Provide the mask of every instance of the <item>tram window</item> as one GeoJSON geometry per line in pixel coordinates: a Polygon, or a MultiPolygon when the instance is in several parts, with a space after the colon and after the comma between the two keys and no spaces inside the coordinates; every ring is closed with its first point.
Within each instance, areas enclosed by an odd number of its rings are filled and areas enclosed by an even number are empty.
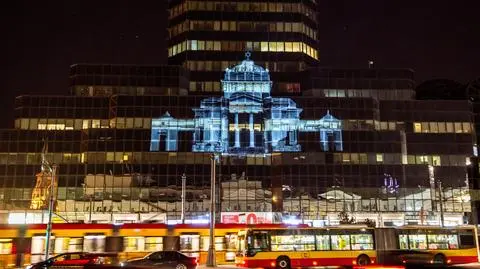
{"type": "Polygon", "coordinates": [[[428,235],[428,248],[431,249],[457,249],[459,248],[458,243],[458,238],[456,234],[434,234],[432,235],[428,235]]]}
{"type": "Polygon", "coordinates": [[[162,251],[163,249],[163,238],[161,237],[146,237],[145,240],[145,251],[162,251]]]}
{"type": "Polygon", "coordinates": [[[145,238],[143,237],[124,237],[124,241],[125,251],[128,252],[140,252],[144,251],[145,245],[145,238]]]}
{"type": "Polygon", "coordinates": [[[68,248],[68,252],[73,252],[82,251],[83,249],[83,238],[70,238],[68,248]]]}
{"type": "Polygon", "coordinates": [[[84,251],[87,252],[103,252],[105,248],[105,239],[106,239],[105,235],[86,235],[84,241],[84,251]]]}
{"type": "Polygon", "coordinates": [[[331,238],[332,250],[350,250],[350,239],[349,235],[331,235],[331,238]]]}
{"type": "Polygon", "coordinates": [[[409,237],[409,249],[427,249],[427,238],[425,234],[410,234],[409,237]]]}
{"type": "Polygon", "coordinates": [[[68,250],[70,238],[68,238],[62,237],[64,238],[58,238],[55,240],[54,247],[54,253],[60,254],[61,253],[68,252],[68,250]]]}
{"type": "Polygon", "coordinates": [[[12,250],[12,239],[0,239],[0,254],[11,254],[12,250]]]}
{"type": "MultiPolygon", "coordinates": [[[[214,238],[215,242],[215,249],[219,251],[220,251],[224,250],[225,246],[225,238],[223,237],[216,237],[214,238]]],[[[208,251],[210,240],[209,236],[202,236],[201,239],[201,251],[208,251]]]]}
{"type": "Polygon", "coordinates": [[[237,245],[238,238],[237,234],[227,234],[226,236],[225,234],[226,245],[228,250],[232,250],[236,249],[236,245],[237,245]]]}
{"type": "Polygon", "coordinates": [[[200,236],[198,235],[181,235],[180,238],[180,251],[199,251],[200,249],[200,236]]]}
{"type": "Polygon", "coordinates": [[[373,238],[372,234],[355,234],[351,235],[351,242],[352,250],[372,250],[373,248],[373,238]]]}
{"type": "Polygon", "coordinates": [[[319,250],[330,250],[330,240],[329,235],[316,235],[316,243],[317,241],[316,249],[319,250]]]}

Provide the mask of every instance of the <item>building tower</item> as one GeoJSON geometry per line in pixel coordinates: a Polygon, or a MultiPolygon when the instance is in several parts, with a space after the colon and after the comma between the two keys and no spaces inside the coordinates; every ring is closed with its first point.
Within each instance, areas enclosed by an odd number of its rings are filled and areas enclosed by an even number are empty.
{"type": "Polygon", "coordinates": [[[218,79],[226,68],[235,65],[243,58],[243,54],[247,50],[251,51],[258,65],[265,66],[270,72],[274,83],[272,93],[300,93],[300,81],[297,73],[307,67],[316,65],[319,59],[317,36],[318,29],[317,20],[317,5],[315,0],[265,1],[256,1],[234,0],[230,1],[180,0],[169,0],[169,23],[168,29],[169,33],[168,50],[169,64],[185,66],[191,73],[190,92],[218,92],[222,89],[218,79]]]}

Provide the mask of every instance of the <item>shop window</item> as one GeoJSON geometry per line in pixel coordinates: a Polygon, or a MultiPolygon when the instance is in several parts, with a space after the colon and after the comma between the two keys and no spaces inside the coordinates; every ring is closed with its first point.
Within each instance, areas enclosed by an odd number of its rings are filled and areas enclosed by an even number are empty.
{"type": "Polygon", "coordinates": [[[145,240],[145,251],[162,251],[163,249],[163,238],[161,237],[146,237],[145,240]]]}

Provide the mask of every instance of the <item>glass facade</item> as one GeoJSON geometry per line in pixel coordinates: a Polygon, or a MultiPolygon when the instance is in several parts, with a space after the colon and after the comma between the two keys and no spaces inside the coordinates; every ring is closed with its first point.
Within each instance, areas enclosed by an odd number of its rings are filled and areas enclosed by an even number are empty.
{"type": "MultiPolygon", "coordinates": [[[[208,222],[210,199],[210,163],[212,152],[219,155],[217,166],[217,205],[219,221],[226,222],[267,223],[305,221],[316,225],[338,224],[340,212],[350,212],[357,220],[372,219],[379,225],[396,225],[408,223],[439,224],[441,209],[446,225],[462,224],[471,211],[467,174],[470,164],[468,159],[476,154],[470,102],[466,101],[420,101],[407,98],[413,84],[410,72],[399,70],[338,70],[308,69],[300,74],[305,91],[302,96],[281,97],[271,93],[271,86],[276,83],[268,70],[248,58],[225,71],[221,84],[223,96],[171,94],[189,85],[188,74],[180,68],[175,71],[178,77],[170,83],[171,93],[138,94],[137,88],[147,87],[152,80],[167,81],[172,67],[158,67],[154,73],[144,72],[140,81],[132,72],[140,67],[118,67],[124,73],[124,83],[111,85],[103,78],[111,76],[111,68],[102,65],[84,69],[81,76],[99,78],[98,82],[78,79],[78,66],[72,66],[72,89],[94,89],[92,93],[67,96],[21,96],[16,99],[15,129],[0,131],[0,208],[3,222],[29,223],[46,221],[45,215],[38,201],[45,198],[43,188],[51,177],[40,170],[42,159],[59,165],[55,186],[56,204],[56,221],[115,222],[136,222],[145,221],[174,222],[179,220],[181,213],[181,182],[186,181],[186,222],[208,222]],[[129,89],[125,92],[104,94],[96,88],[129,89]],[[331,89],[360,94],[326,96],[331,89]],[[405,98],[388,98],[389,94],[371,95],[373,91],[400,95],[405,98]]],[[[350,245],[368,243],[364,237],[339,238],[333,244],[349,239],[350,245]]],[[[135,245],[136,239],[132,237],[126,245],[135,245]]]]}
{"type": "MultiPolygon", "coordinates": [[[[339,224],[341,213],[347,212],[359,221],[370,219],[380,226],[411,224],[439,224],[442,215],[446,225],[463,224],[472,214],[468,174],[472,168],[471,158],[477,155],[471,103],[467,101],[415,100],[413,71],[406,69],[330,69],[317,67],[319,57],[317,35],[316,2],[311,0],[293,1],[221,1],[169,0],[169,65],[157,66],[76,64],[70,68],[70,95],[58,96],[23,95],[15,99],[15,129],[0,130],[0,223],[37,223],[46,221],[45,204],[52,175],[40,169],[45,160],[58,166],[54,188],[56,200],[55,221],[88,222],[177,222],[182,212],[182,180],[186,184],[185,210],[186,222],[207,222],[210,209],[210,176],[211,154],[217,154],[217,217],[224,223],[256,223],[307,222],[316,225],[339,224]]],[[[279,235],[272,244],[280,246],[285,240],[301,241],[305,248],[335,249],[368,247],[371,240],[363,235],[316,238],[299,239],[279,235]]],[[[186,236],[180,244],[202,246],[203,239],[186,236]]],[[[158,250],[164,242],[150,237],[149,248],[158,250]]],[[[124,243],[134,249],[140,239],[131,237],[124,243]]],[[[419,244],[417,239],[406,238],[405,244],[419,244]]]]}
{"type": "Polygon", "coordinates": [[[169,64],[181,65],[191,71],[190,92],[218,92],[222,89],[217,83],[226,67],[232,66],[232,62],[237,62],[246,50],[254,52],[255,60],[270,70],[272,78],[275,82],[272,86],[272,92],[299,95],[301,90],[299,73],[307,68],[318,64],[319,54],[317,10],[317,3],[311,0],[293,1],[259,1],[255,2],[242,0],[227,1],[170,0],[168,5],[169,13],[169,37],[168,50],[169,64]]]}

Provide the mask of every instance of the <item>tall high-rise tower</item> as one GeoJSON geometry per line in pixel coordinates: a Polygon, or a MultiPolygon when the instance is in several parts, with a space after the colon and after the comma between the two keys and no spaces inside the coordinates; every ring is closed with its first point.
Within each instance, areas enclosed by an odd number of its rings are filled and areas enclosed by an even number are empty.
{"type": "Polygon", "coordinates": [[[182,65],[191,71],[190,92],[213,92],[222,90],[219,79],[226,68],[234,65],[243,59],[246,50],[251,51],[253,60],[270,71],[274,83],[272,93],[300,93],[300,77],[297,73],[307,67],[316,65],[319,57],[317,35],[317,5],[316,0],[240,0],[222,1],[200,0],[169,0],[169,35],[168,50],[169,64],[182,65]]]}

